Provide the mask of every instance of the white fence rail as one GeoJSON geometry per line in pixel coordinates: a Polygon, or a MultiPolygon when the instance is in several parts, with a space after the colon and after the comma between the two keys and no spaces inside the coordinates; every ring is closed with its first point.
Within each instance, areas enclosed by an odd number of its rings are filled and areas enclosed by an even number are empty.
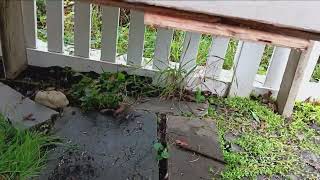
{"type": "MultiPolygon", "coordinates": [[[[66,54],[63,42],[64,37],[63,26],[64,17],[63,6],[63,0],[47,1],[47,32],[48,42],[45,46],[37,40],[36,11],[36,7],[35,0],[28,1],[23,1],[24,25],[26,36],[28,62],[30,65],[46,67],[52,66],[71,67],[78,71],[94,71],[100,73],[104,71],[116,72],[117,71],[126,71],[130,74],[136,74],[150,77],[154,77],[156,72],[170,66],[169,56],[170,54],[170,47],[173,35],[173,29],[157,28],[157,36],[153,61],[145,67],[146,61],[143,55],[145,26],[143,12],[131,11],[128,48],[127,55],[117,56],[117,44],[119,20],[119,8],[103,6],[102,23],[102,46],[101,50],[90,50],[91,18],[91,4],[76,1],[75,5],[74,48],[74,55],[66,54]]],[[[199,66],[193,74],[187,87],[194,89],[199,87],[203,90],[208,90],[219,95],[241,96],[245,97],[250,95],[250,93],[265,93],[271,90],[276,95],[279,88],[290,51],[290,49],[279,47],[275,47],[266,76],[257,75],[258,68],[264,51],[265,44],[239,41],[234,61],[234,67],[230,70],[224,70],[222,67],[230,39],[223,37],[213,37],[214,40],[209,51],[209,55],[205,66],[199,66]]],[[[196,59],[198,51],[201,34],[192,32],[187,32],[184,39],[182,54],[179,64],[187,70],[196,65],[196,59]]],[[[311,57],[307,72],[305,75],[305,84],[300,91],[298,97],[301,101],[311,96],[316,99],[320,98],[320,83],[308,82],[316,65],[320,52],[319,48],[315,48],[311,57]]]]}

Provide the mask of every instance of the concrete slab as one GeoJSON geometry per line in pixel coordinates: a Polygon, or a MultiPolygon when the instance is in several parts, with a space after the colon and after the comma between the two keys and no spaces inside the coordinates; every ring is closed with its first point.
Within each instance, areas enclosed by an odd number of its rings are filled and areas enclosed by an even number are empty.
{"type": "Polygon", "coordinates": [[[175,115],[181,115],[185,113],[191,113],[196,116],[202,116],[206,114],[208,108],[208,104],[204,103],[199,103],[182,101],[166,100],[162,100],[158,98],[151,98],[142,103],[135,104],[132,108],[139,110],[147,110],[153,112],[157,112],[175,115]]]}
{"type": "Polygon", "coordinates": [[[223,170],[224,166],[220,163],[211,159],[210,159],[200,156],[194,154],[177,148],[178,147],[172,146],[168,146],[168,150],[170,154],[170,158],[168,160],[168,179],[173,180],[209,180],[220,175],[220,172],[223,170]]]}
{"type": "Polygon", "coordinates": [[[75,179],[80,180],[84,179],[97,180],[113,179],[118,180],[144,179],[157,180],[159,176],[158,163],[156,159],[156,153],[153,146],[157,139],[157,116],[153,113],[142,111],[136,111],[130,112],[126,119],[115,119],[109,116],[105,116],[96,112],[84,114],[78,108],[66,108],[63,117],[57,120],[53,129],[54,134],[60,137],[64,138],[64,146],[55,149],[50,155],[47,169],[43,172],[39,179],[75,179]]]}
{"type": "Polygon", "coordinates": [[[43,123],[51,119],[59,113],[42,105],[36,103],[30,99],[25,97],[10,87],[0,82],[0,111],[5,117],[9,118],[15,127],[24,129],[26,128],[30,128],[43,123]]]}
{"type": "Polygon", "coordinates": [[[202,153],[221,161],[223,161],[223,155],[220,146],[216,127],[215,123],[211,120],[206,119],[192,118],[177,116],[168,116],[167,121],[167,144],[174,144],[177,139],[188,143],[189,147],[202,153]]]}
{"type": "Polygon", "coordinates": [[[212,120],[201,119],[197,118],[192,118],[177,116],[168,116],[167,121],[167,132],[166,136],[170,157],[168,161],[168,167],[169,179],[175,179],[173,180],[184,179],[210,179],[214,176],[218,175],[222,171],[224,166],[223,161],[223,157],[218,138],[218,136],[215,124],[212,120]],[[175,144],[176,139],[188,143],[188,149],[196,151],[200,153],[193,153],[184,149],[178,148],[175,144]]]}

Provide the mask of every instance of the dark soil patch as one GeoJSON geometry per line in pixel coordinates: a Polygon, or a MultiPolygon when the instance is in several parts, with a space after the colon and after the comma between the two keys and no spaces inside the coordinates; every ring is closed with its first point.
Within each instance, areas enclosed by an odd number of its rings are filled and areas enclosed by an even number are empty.
{"type": "MultiPolygon", "coordinates": [[[[160,143],[166,147],[167,147],[166,134],[166,128],[167,128],[166,124],[167,118],[166,114],[158,114],[158,118],[159,120],[157,128],[158,140],[160,143]]],[[[159,164],[159,180],[163,180],[167,179],[168,165],[168,160],[166,159],[162,159],[161,161],[160,159],[158,166],[159,164]]]]}

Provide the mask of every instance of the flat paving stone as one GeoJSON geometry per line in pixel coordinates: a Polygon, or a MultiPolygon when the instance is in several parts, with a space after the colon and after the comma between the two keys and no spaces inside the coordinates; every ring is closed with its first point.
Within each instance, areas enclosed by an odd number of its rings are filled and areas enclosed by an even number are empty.
{"type": "Polygon", "coordinates": [[[15,127],[23,129],[27,128],[31,128],[39,124],[45,123],[47,121],[52,119],[53,117],[58,115],[58,112],[37,103],[28,98],[25,97],[10,87],[0,82],[0,112],[6,117],[10,120],[15,127]]]}
{"type": "Polygon", "coordinates": [[[142,103],[138,103],[133,106],[134,109],[141,110],[147,110],[152,112],[163,113],[174,115],[181,115],[185,113],[191,113],[196,116],[202,116],[206,114],[207,113],[208,105],[207,103],[199,103],[183,101],[166,100],[162,100],[158,98],[151,98],[142,103]]]}
{"type": "Polygon", "coordinates": [[[173,180],[184,179],[210,179],[214,176],[217,176],[224,168],[222,151],[221,151],[216,128],[215,124],[212,120],[193,118],[184,117],[178,116],[168,116],[167,121],[167,132],[166,136],[170,157],[168,161],[168,169],[169,179],[175,179],[173,180]],[[198,153],[194,153],[178,147],[175,143],[176,139],[182,141],[188,144],[188,149],[196,151],[198,153]],[[209,171],[210,168],[212,172],[209,171]]]}
{"type": "Polygon", "coordinates": [[[88,113],[83,113],[77,108],[66,108],[62,118],[57,120],[54,126],[53,131],[55,135],[64,138],[63,142],[64,146],[60,146],[50,153],[49,158],[50,160],[47,167],[42,174],[39,179],[83,180],[89,179],[92,180],[103,180],[107,179],[124,180],[138,179],[155,180],[159,179],[159,172],[158,163],[156,159],[156,152],[152,146],[157,140],[157,118],[155,114],[147,111],[134,111],[130,112],[126,119],[115,119],[110,116],[106,116],[96,112],[88,113]]]}

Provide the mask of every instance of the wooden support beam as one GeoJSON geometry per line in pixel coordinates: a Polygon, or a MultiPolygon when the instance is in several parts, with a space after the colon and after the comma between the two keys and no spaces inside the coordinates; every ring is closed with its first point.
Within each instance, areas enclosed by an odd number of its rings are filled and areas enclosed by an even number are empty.
{"type": "Polygon", "coordinates": [[[230,37],[235,37],[244,40],[259,42],[281,46],[286,47],[290,47],[298,49],[304,50],[308,47],[309,43],[307,40],[301,38],[293,37],[281,34],[275,33],[266,32],[247,28],[232,26],[215,22],[203,22],[196,20],[186,18],[182,17],[176,17],[165,15],[156,14],[150,13],[145,13],[145,24],[154,25],[162,27],[171,28],[175,28],[183,30],[196,32],[215,35],[217,36],[230,37]]]}
{"type": "Polygon", "coordinates": [[[22,72],[27,66],[27,60],[25,42],[23,20],[21,4],[21,0],[0,0],[0,30],[1,28],[0,34],[2,45],[3,61],[5,70],[6,78],[12,79],[18,76],[20,72],[22,72]]]}
{"type": "Polygon", "coordinates": [[[312,51],[316,48],[315,43],[314,41],[311,41],[310,45],[306,51],[302,52],[298,50],[291,50],[289,57],[280,87],[277,98],[278,111],[285,117],[290,117],[293,111],[294,104],[299,91],[301,85],[303,85],[304,77],[311,54],[312,56],[312,51]]]}

